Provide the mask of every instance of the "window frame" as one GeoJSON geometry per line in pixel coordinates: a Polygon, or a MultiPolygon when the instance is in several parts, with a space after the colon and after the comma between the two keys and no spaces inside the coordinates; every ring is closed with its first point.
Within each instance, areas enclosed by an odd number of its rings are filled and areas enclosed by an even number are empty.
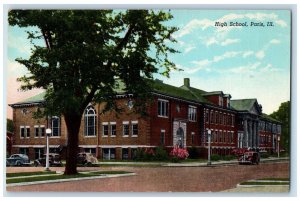
{"type": "Polygon", "coordinates": [[[158,99],[158,111],[157,109],[158,113],[158,117],[167,118],[169,117],[169,101],[164,99],[158,99]]]}

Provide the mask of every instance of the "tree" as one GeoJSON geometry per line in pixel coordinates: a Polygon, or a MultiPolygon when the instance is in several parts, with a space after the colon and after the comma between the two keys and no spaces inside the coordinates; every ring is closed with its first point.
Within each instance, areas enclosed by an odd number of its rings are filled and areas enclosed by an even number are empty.
{"type": "Polygon", "coordinates": [[[9,119],[7,119],[7,131],[11,132],[15,131],[14,130],[13,120],[9,119]]]}
{"type": "Polygon", "coordinates": [[[45,102],[41,111],[42,115],[63,115],[67,126],[68,136],[66,168],[64,174],[77,174],[76,155],[78,147],[78,136],[82,115],[89,103],[98,102],[106,102],[105,111],[112,110],[119,111],[113,98],[116,93],[113,89],[118,85],[117,78],[125,84],[126,93],[135,94],[137,102],[135,111],[139,112],[143,111],[145,101],[149,93],[154,73],[159,73],[168,77],[170,70],[177,68],[168,58],[169,53],[178,52],[168,45],[177,41],[170,36],[178,29],[174,27],[169,27],[163,24],[172,18],[171,14],[163,11],[143,10],[128,10],[124,11],[100,10],[11,10],[9,14],[9,24],[21,27],[37,27],[40,32],[28,31],[28,37],[35,46],[29,59],[17,58],[18,62],[28,68],[30,74],[17,79],[23,83],[21,89],[28,90],[35,88],[42,88],[46,90],[45,102]],[[40,46],[33,42],[37,39],[44,39],[46,46],[40,46]]]}
{"type": "Polygon", "coordinates": [[[288,102],[281,103],[279,109],[271,114],[269,115],[273,118],[281,122],[282,122],[282,127],[281,140],[280,142],[283,147],[287,150],[290,150],[290,110],[290,101],[286,101],[288,102]]]}

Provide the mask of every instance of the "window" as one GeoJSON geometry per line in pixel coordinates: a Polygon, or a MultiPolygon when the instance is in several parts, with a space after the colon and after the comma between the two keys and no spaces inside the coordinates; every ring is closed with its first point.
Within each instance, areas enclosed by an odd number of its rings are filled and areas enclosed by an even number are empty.
{"type": "Polygon", "coordinates": [[[223,132],[221,131],[219,131],[219,142],[222,143],[223,141],[223,132]]]}
{"type": "Polygon", "coordinates": [[[223,106],[223,97],[221,96],[219,96],[219,106],[223,106]]]}
{"type": "Polygon", "coordinates": [[[115,149],[113,148],[104,148],[102,149],[103,157],[104,160],[108,160],[115,159],[115,149]]]}
{"type": "Polygon", "coordinates": [[[111,131],[110,129],[111,133],[111,136],[116,136],[116,123],[114,122],[110,122],[110,127],[111,131]]]}
{"type": "Polygon", "coordinates": [[[123,136],[129,136],[129,122],[123,122],[123,136]]]}
{"type": "Polygon", "coordinates": [[[45,127],[44,126],[40,126],[40,137],[44,137],[45,135],[45,127]]]}
{"type": "Polygon", "coordinates": [[[96,148],[84,148],[84,152],[86,153],[90,153],[94,156],[96,157],[96,148]]]}
{"type": "Polygon", "coordinates": [[[45,135],[45,126],[43,125],[35,125],[34,128],[34,137],[36,138],[40,137],[44,137],[45,135]]]}
{"type": "Polygon", "coordinates": [[[214,120],[213,115],[213,111],[211,111],[210,114],[210,123],[213,123],[213,118],[214,120]]]}
{"type": "Polygon", "coordinates": [[[128,149],[129,148],[122,148],[122,160],[126,160],[129,159],[128,152],[129,154],[128,149]]]}
{"type": "Polygon", "coordinates": [[[43,157],[44,153],[44,148],[36,148],[34,149],[35,151],[35,159],[38,159],[43,157]]]}
{"type": "Polygon", "coordinates": [[[161,130],[160,137],[160,144],[163,145],[165,144],[165,130],[161,130]]]}
{"type": "Polygon", "coordinates": [[[30,136],[30,127],[28,126],[26,126],[26,137],[29,138],[30,136]]]}
{"type": "Polygon", "coordinates": [[[109,126],[108,128],[108,123],[107,122],[103,122],[102,125],[103,130],[102,128],[102,130],[103,134],[102,132],[103,136],[108,136],[109,130],[108,131],[109,126]]]}
{"type": "Polygon", "coordinates": [[[206,112],[205,118],[206,120],[205,119],[206,123],[209,123],[209,111],[207,109],[206,112]]]}
{"type": "Polygon", "coordinates": [[[235,122],[235,120],[234,115],[231,116],[232,120],[231,122],[233,123],[230,125],[234,126],[235,122]]]}
{"type": "Polygon", "coordinates": [[[196,121],[197,112],[197,108],[193,106],[189,106],[188,111],[188,117],[190,121],[196,121]]]}
{"type": "Polygon", "coordinates": [[[29,153],[29,148],[20,148],[19,151],[20,154],[23,154],[28,155],[29,153]]]}
{"type": "Polygon", "coordinates": [[[22,138],[26,138],[24,137],[29,138],[30,138],[30,126],[20,126],[20,137],[22,138]]]}
{"type": "Polygon", "coordinates": [[[224,114],[220,113],[220,118],[219,123],[222,124],[223,124],[223,115],[224,114]]]}
{"type": "Polygon", "coordinates": [[[215,123],[218,124],[219,122],[219,114],[220,113],[216,112],[216,119],[215,123]]]}
{"type": "Polygon", "coordinates": [[[39,137],[39,126],[34,126],[34,135],[35,137],[39,137]]]}
{"type": "Polygon", "coordinates": [[[168,117],[168,113],[169,103],[167,100],[163,100],[159,99],[158,102],[158,116],[164,117],[168,117]]]}
{"type": "Polygon", "coordinates": [[[52,136],[60,136],[60,118],[58,117],[52,117],[52,136]]]}
{"type": "MultiPolygon", "coordinates": [[[[191,140],[192,142],[190,143],[194,144],[194,137],[195,133],[193,132],[191,132],[191,140]]],[[[213,141],[211,137],[211,142],[213,141]]],[[[211,135],[212,138],[213,135],[211,135]]]]}
{"type": "Polygon", "coordinates": [[[21,138],[24,138],[25,136],[25,130],[24,126],[21,126],[20,129],[20,134],[21,138]]]}
{"type": "Polygon", "coordinates": [[[84,128],[85,128],[84,132],[85,136],[96,136],[96,113],[95,109],[91,106],[88,106],[86,110],[85,111],[84,120],[85,118],[85,123],[84,128]]]}
{"type": "Polygon", "coordinates": [[[132,136],[137,136],[138,134],[138,122],[136,121],[132,121],[132,136]]]}

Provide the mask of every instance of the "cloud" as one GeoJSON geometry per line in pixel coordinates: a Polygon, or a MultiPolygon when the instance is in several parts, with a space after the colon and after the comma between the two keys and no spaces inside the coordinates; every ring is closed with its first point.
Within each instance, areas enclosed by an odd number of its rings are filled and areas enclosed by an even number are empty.
{"type": "Polygon", "coordinates": [[[266,66],[260,69],[260,72],[264,72],[262,73],[269,72],[276,72],[281,71],[281,69],[273,67],[272,64],[267,64],[266,66]]]}
{"type": "Polygon", "coordinates": [[[243,53],[243,58],[245,58],[254,54],[254,52],[252,51],[247,51],[243,53]]]}
{"type": "Polygon", "coordinates": [[[263,50],[261,50],[259,51],[254,55],[259,59],[263,59],[265,56],[265,51],[263,50]]]}
{"type": "Polygon", "coordinates": [[[212,45],[213,44],[218,44],[218,42],[215,37],[211,37],[206,40],[204,40],[205,45],[208,46],[212,45]]]}
{"type": "Polygon", "coordinates": [[[252,72],[258,68],[261,64],[260,62],[255,62],[257,63],[249,64],[244,66],[240,66],[233,68],[229,69],[229,72],[240,74],[243,73],[248,73],[252,72]]]}
{"type": "Polygon", "coordinates": [[[221,46],[225,46],[235,43],[237,43],[241,40],[239,39],[226,39],[225,41],[221,42],[221,46]]]}
{"type": "Polygon", "coordinates": [[[239,29],[242,27],[236,26],[227,26],[223,27],[215,26],[215,22],[229,22],[237,20],[249,20],[264,21],[271,20],[275,22],[275,24],[276,24],[282,27],[286,27],[287,23],[283,20],[278,17],[279,16],[274,13],[266,13],[256,12],[258,13],[253,13],[237,14],[233,13],[225,15],[217,19],[211,20],[206,18],[204,19],[194,19],[189,22],[183,27],[181,28],[177,34],[175,34],[175,38],[180,38],[191,33],[192,31],[196,29],[200,29],[205,30],[211,27],[215,28],[215,33],[221,33],[224,35],[231,31],[233,29],[239,29]]]}
{"type": "Polygon", "coordinates": [[[26,74],[29,73],[29,72],[26,67],[15,61],[12,61],[8,60],[7,63],[7,73],[8,77],[14,76],[21,77],[21,76],[26,74]]]}
{"type": "Polygon", "coordinates": [[[196,48],[196,46],[189,46],[185,48],[184,51],[185,54],[196,48]]]}
{"type": "Polygon", "coordinates": [[[280,44],[281,42],[281,41],[277,39],[273,39],[268,43],[273,44],[280,44]]]}
{"type": "Polygon", "coordinates": [[[222,55],[218,56],[214,56],[213,61],[214,63],[215,61],[215,63],[228,58],[232,58],[237,56],[242,53],[239,51],[229,51],[227,52],[226,52],[222,55]]]}

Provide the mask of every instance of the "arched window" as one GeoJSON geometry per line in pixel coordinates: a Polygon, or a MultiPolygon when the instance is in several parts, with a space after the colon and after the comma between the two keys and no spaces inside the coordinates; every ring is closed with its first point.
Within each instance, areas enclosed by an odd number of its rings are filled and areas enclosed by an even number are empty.
{"type": "Polygon", "coordinates": [[[85,111],[84,119],[85,119],[84,135],[87,136],[96,136],[96,112],[92,106],[88,106],[86,110],[85,111]]]}
{"type": "Polygon", "coordinates": [[[52,132],[52,136],[56,136],[57,137],[61,135],[60,132],[60,118],[56,116],[53,116],[51,119],[51,126],[52,132]]]}

